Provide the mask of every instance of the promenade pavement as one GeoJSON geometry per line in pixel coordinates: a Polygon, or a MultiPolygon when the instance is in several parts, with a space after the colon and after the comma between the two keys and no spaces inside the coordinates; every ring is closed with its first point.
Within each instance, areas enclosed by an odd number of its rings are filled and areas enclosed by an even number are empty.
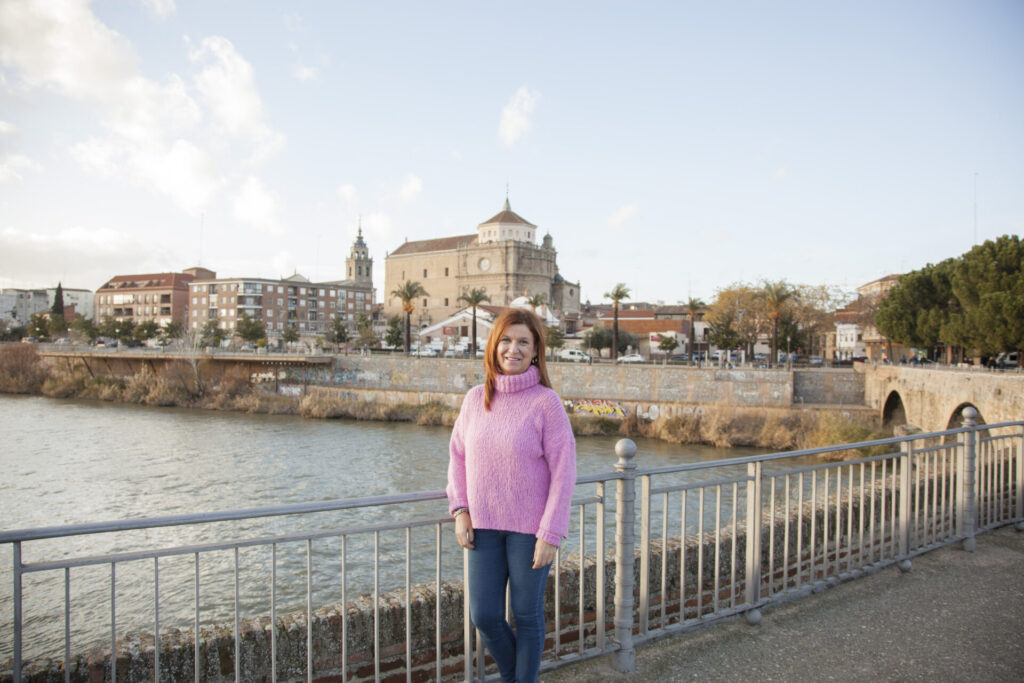
{"type": "Polygon", "coordinates": [[[636,648],[636,672],[624,675],[613,670],[607,657],[584,661],[541,674],[542,683],[609,681],[919,681],[1024,682],[1024,534],[1008,526],[977,536],[977,551],[965,552],[960,543],[915,557],[909,574],[891,566],[875,574],[840,584],[819,594],[764,610],[762,624],[752,627],[741,618],[636,648]]]}

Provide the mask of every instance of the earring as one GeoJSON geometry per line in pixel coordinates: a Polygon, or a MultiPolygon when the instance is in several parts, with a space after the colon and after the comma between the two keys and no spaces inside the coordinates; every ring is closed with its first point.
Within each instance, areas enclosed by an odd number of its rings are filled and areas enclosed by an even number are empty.
{"type": "Polygon", "coordinates": [[[531,364],[536,365],[538,364],[538,357],[535,356],[531,361],[531,364]]]}

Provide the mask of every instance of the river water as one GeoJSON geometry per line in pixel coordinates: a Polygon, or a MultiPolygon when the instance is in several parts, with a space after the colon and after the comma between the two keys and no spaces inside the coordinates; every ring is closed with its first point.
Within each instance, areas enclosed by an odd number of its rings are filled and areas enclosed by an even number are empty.
{"type": "MultiPolygon", "coordinates": [[[[16,529],[444,489],[449,429],[398,423],[307,420],[292,416],[271,416],[0,395],[0,530],[16,529]]],[[[363,510],[342,518],[312,521],[306,516],[168,529],[25,544],[25,563],[133,549],[210,542],[229,532],[235,537],[275,533],[381,520],[377,510],[363,510]]],[[[64,572],[26,575],[24,657],[59,655],[63,650],[64,572]]],[[[110,565],[73,570],[71,588],[73,653],[110,639],[110,565]]],[[[117,567],[117,630],[152,630],[153,562],[117,567]]],[[[190,627],[195,575],[190,555],[160,561],[160,626],[190,627]]],[[[203,565],[203,624],[230,621],[233,608],[233,558],[226,552],[203,565]]],[[[642,468],[748,455],[750,449],[719,449],[638,439],[638,464],[642,468]]],[[[266,548],[242,551],[243,616],[270,614],[266,548]]],[[[305,544],[293,544],[278,557],[278,612],[305,608],[305,580],[290,580],[305,570],[305,544]]],[[[12,655],[12,548],[0,545],[0,662],[12,655]]],[[[581,437],[577,441],[579,475],[612,472],[616,437],[581,437]]],[[[371,545],[348,547],[350,599],[372,585],[371,545]]],[[[385,572],[404,574],[404,538],[387,541],[381,551],[385,572]]],[[[318,568],[313,602],[317,605],[337,601],[336,578],[318,568]]],[[[420,583],[432,582],[433,549],[417,559],[420,583]]],[[[334,566],[340,543],[318,543],[321,565],[334,566]]],[[[458,578],[462,573],[455,554],[445,561],[445,577],[458,578]]],[[[435,501],[421,508],[424,515],[444,515],[444,503],[435,501]]],[[[416,542],[432,549],[433,535],[416,542]]]]}

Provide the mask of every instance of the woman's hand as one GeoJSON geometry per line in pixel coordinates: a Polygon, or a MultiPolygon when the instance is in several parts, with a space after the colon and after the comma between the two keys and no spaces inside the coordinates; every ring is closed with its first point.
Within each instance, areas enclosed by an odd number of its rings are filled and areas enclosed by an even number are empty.
{"type": "Polygon", "coordinates": [[[546,542],[538,538],[536,542],[533,560],[533,569],[539,569],[552,563],[554,559],[557,547],[546,542]]]}
{"type": "Polygon", "coordinates": [[[474,531],[470,513],[467,511],[459,514],[455,519],[455,531],[458,544],[462,547],[470,550],[474,549],[473,541],[474,537],[474,531]]]}

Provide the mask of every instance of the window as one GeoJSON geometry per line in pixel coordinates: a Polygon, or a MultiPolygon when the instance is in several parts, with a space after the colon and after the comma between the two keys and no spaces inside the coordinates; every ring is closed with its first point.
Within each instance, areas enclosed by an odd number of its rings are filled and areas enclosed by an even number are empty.
{"type": "Polygon", "coordinates": [[[426,308],[428,304],[427,301],[427,299],[423,299],[423,307],[426,308]]]}
{"type": "Polygon", "coordinates": [[[446,277],[449,276],[449,269],[447,266],[444,270],[444,273],[446,277]]]}
{"type": "Polygon", "coordinates": [[[444,306],[449,306],[449,298],[445,297],[444,300],[444,306]]]}
{"type": "Polygon", "coordinates": [[[321,296],[321,297],[326,295],[325,292],[327,290],[323,289],[320,289],[319,292],[319,296],[321,296]]]}
{"type": "Polygon", "coordinates": [[[423,269],[423,277],[426,278],[427,278],[427,269],[423,269]]]}

